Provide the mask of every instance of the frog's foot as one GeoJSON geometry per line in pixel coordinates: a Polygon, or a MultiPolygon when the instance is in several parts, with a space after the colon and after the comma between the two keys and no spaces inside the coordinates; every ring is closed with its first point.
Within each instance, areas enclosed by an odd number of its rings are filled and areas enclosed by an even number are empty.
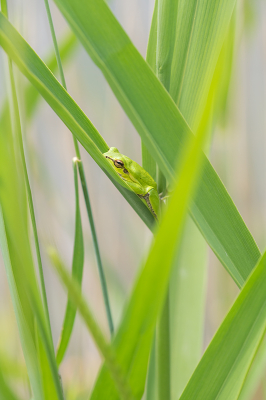
{"type": "Polygon", "coordinates": [[[150,199],[149,200],[150,194],[148,193],[144,195],[142,195],[138,194],[138,196],[139,198],[144,199],[149,209],[157,221],[157,216],[151,204],[150,199]]]}

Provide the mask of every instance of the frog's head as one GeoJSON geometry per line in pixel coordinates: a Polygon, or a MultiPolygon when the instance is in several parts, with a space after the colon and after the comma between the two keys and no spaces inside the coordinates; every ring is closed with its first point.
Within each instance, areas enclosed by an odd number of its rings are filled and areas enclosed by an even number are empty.
{"type": "Polygon", "coordinates": [[[117,148],[113,147],[111,147],[108,152],[107,152],[103,154],[115,170],[122,178],[126,178],[129,174],[128,169],[127,162],[128,164],[128,157],[125,156],[120,153],[117,148]]]}

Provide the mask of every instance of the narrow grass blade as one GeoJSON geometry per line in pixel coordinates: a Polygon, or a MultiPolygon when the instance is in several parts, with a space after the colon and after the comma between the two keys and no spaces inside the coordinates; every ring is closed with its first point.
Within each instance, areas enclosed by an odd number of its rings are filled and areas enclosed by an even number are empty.
{"type": "MultiPolygon", "coordinates": [[[[136,98],[145,100],[140,116],[143,116],[141,126],[149,127],[145,132],[138,126],[145,144],[149,146],[149,150],[160,166],[166,177],[171,181],[175,177],[174,168],[176,160],[180,158],[179,152],[183,147],[187,138],[191,136],[191,132],[173,102],[145,62],[137,52],[118,24],[105,4],[99,1],[99,5],[103,8],[103,14],[95,13],[86,13],[87,8],[91,3],[76,2],[76,6],[82,5],[86,8],[81,11],[79,16],[82,20],[81,28],[86,32],[86,27],[95,27],[94,35],[98,28],[97,24],[101,26],[106,17],[105,29],[110,29],[108,22],[114,23],[117,30],[111,31],[110,35],[104,30],[104,37],[99,37],[105,44],[103,49],[107,49],[105,41],[107,36],[114,38],[114,34],[119,33],[118,38],[110,43],[110,52],[114,43],[119,44],[120,33],[124,47],[123,60],[128,59],[129,65],[127,69],[128,78],[132,85],[130,89],[138,87],[132,80],[137,70],[138,75],[137,82],[141,82],[141,92],[134,91],[136,98]],[[82,21],[85,15],[91,18],[96,17],[91,25],[88,20],[82,21]],[[149,120],[144,122],[147,115],[149,120]],[[168,131],[168,136],[163,135],[168,131]]],[[[191,207],[191,213],[200,230],[217,256],[232,276],[238,285],[242,285],[259,258],[260,254],[255,242],[243,221],[229,195],[208,160],[204,156],[203,174],[201,183],[191,207]]],[[[98,164],[111,177],[112,181],[148,226],[152,228],[154,219],[148,209],[134,193],[127,190],[123,181],[119,179],[102,154],[108,147],[91,123],[77,105],[65,91],[30,47],[22,38],[5,18],[0,13],[0,44],[9,55],[17,64],[26,77],[35,85],[43,96],[98,164]]],[[[65,1],[65,7],[69,2],[65,1]]],[[[112,57],[106,59],[111,61],[112,57]]],[[[73,10],[72,15],[76,15],[73,10]]]]}
{"type": "MultiPolygon", "coordinates": [[[[167,93],[133,45],[103,0],[93,0],[89,2],[82,0],[78,2],[71,0],[55,0],[55,2],[95,63],[101,70],[118,99],[140,135],[145,145],[157,163],[164,176],[171,182],[174,178],[175,165],[180,156],[179,152],[183,148],[185,139],[192,134],[186,122],[167,93]]],[[[260,254],[252,237],[247,230],[232,201],[206,157],[202,181],[191,208],[193,218],[215,253],[234,278],[238,285],[242,285],[259,258],[260,254]]],[[[216,45],[211,54],[211,62],[205,65],[206,69],[204,77],[204,93],[203,100],[206,100],[205,93],[209,86],[223,40],[231,17],[235,2],[230,0],[223,1],[216,0],[207,6],[210,29],[208,36],[216,45]]],[[[201,6],[201,12],[197,21],[197,27],[204,17],[205,2],[198,2],[201,6]]],[[[200,35],[203,44],[206,33],[205,28],[200,35]]],[[[196,70],[194,79],[199,79],[196,70]]]]}
{"type": "Polygon", "coordinates": [[[208,400],[214,399],[219,400],[233,400],[237,399],[244,380],[265,332],[266,326],[266,303],[265,299],[266,283],[266,254],[265,252],[253,272],[247,281],[234,304],[211,342],[189,382],[180,399],[181,400],[190,400],[194,398],[208,400]]]}
{"type": "MultiPolygon", "coordinates": [[[[128,304],[124,312],[121,324],[115,337],[113,343],[119,361],[128,378],[136,399],[141,399],[144,390],[149,356],[152,344],[156,322],[164,303],[168,287],[171,271],[182,234],[182,230],[190,197],[200,179],[202,156],[201,148],[206,137],[206,121],[209,116],[209,109],[206,108],[203,120],[195,139],[189,142],[180,161],[180,173],[166,211],[161,221],[153,243],[144,266],[134,288],[128,304]]],[[[119,396],[106,367],[104,365],[98,378],[91,396],[91,400],[101,399],[118,400],[119,396]]]]}
{"type": "Polygon", "coordinates": [[[82,295],[80,286],[69,274],[58,257],[57,252],[50,248],[49,253],[58,274],[68,290],[69,296],[71,297],[72,301],[78,309],[98,348],[102,356],[105,360],[114,382],[120,395],[123,400],[134,400],[131,390],[124,376],[111,346],[107,342],[88,305],[82,295]]]}
{"type": "Polygon", "coordinates": [[[47,299],[42,263],[38,235],[32,195],[28,174],[24,150],[21,125],[20,120],[20,116],[14,76],[12,62],[9,58],[9,74],[11,86],[12,100],[12,104],[14,133],[14,137],[16,138],[20,152],[20,156],[23,170],[23,175],[25,183],[28,203],[33,231],[34,240],[37,259],[38,269],[40,281],[42,299],[45,312],[46,321],[49,328],[49,334],[51,343],[52,341],[52,337],[47,299]]]}
{"type": "Polygon", "coordinates": [[[110,302],[108,293],[107,284],[104,271],[100,254],[99,246],[93,217],[92,210],[90,202],[89,195],[85,179],[85,175],[83,165],[81,161],[78,162],[78,167],[83,193],[87,211],[87,213],[90,225],[95,254],[97,263],[100,280],[103,295],[104,303],[108,321],[109,329],[111,336],[112,336],[114,332],[114,328],[111,310],[110,302]]]}
{"type": "MultiPolygon", "coordinates": [[[[72,276],[76,281],[81,288],[82,281],[84,260],[84,249],[82,227],[80,211],[79,202],[78,177],[77,162],[74,158],[73,163],[74,178],[75,194],[76,208],[75,217],[75,230],[74,247],[72,263],[72,276]]],[[[64,320],[59,341],[57,348],[56,361],[59,366],[65,354],[70,338],[74,324],[76,313],[76,309],[75,305],[71,301],[69,297],[66,308],[64,320]]]]}

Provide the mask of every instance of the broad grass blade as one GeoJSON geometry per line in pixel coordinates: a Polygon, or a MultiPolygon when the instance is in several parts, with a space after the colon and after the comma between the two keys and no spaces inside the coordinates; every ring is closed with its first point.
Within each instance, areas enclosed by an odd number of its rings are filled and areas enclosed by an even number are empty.
{"type": "Polygon", "coordinates": [[[265,333],[266,325],[266,303],[265,299],[266,285],[266,254],[265,252],[246,283],[228,314],[216,333],[189,382],[180,399],[181,400],[190,400],[194,398],[208,400],[233,400],[237,399],[247,373],[252,363],[255,354],[265,333]]]}

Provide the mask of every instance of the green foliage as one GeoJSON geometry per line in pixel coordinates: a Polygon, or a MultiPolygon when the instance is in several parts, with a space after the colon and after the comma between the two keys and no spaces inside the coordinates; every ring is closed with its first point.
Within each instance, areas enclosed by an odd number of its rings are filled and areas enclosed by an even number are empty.
{"type": "Polygon", "coordinates": [[[264,335],[266,327],[266,311],[265,296],[266,274],[266,254],[264,254],[257,265],[219,329],[210,344],[181,397],[180,400],[190,399],[196,397],[200,399],[237,399],[246,376],[258,347],[264,335]]]}
{"type": "MultiPolygon", "coordinates": [[[[66,1],[56,0],[56,2],[85,48],[93,60],[102,71],[109,84],[140,135],[144,143],[158,164],[159,168],[169,181],[173,181],[176,162],[185,143],[191,132],[185,120],[165,90],[152,73],[115,18],[104,1],[66,1]]],[[[192,215],[196,223],[215,253],[234,278],[237,284],[241,286],[251,271],[258,259],[260,254],[254,241],[244,224],[233,203],[207,158],[204,161],[202,181],[191,209],[192,215]]],[[[212,39],[217,38],[218,44],[214,54],[218,53],[232,14],[234,2],[228,1],[221,7],[221,20],[217,25],[217,30],[212,39]]],[[[207,92],[210,85],[211,67],[215,68],[217,58],[211,54],[212,59],[211,66],[206,65],[208,77],[207,92]]],[[[217,1],[209,10],[213,10],[215,16],[221,2],[217,1]]],[[[203,9],[199,16],[202,18],[203,9]]],[[[197,76],[196,69],[193,76],[197,76]]],[[[210,12],[210,21],[213,16],[210,12]]]]}
{"type": "MultiPolygon", "coordinates": [[[[174,400],[178,399],[227,400],[248,399],[265,363],[265,346],[261,345],[266,327],[265,293],[266,287],[266,254],[261,257],[258,247],[219,177],[202,149],[206,148],[217,120],[224,120],[233,62],[237,10],[232,0],[193,1],[179,0],[156,0],[145,62],[104,0],[54,0],[73,31],[60,46],[63,63],[67,59],[78,39],[94,62],[100,69],[121,105],[135,127],[142,141],[143,166],[156,179],[164,194],[170,188],[167,201],[162,202],[162,213],[158,223],[140,199],[115,172],[103,155],[109,148],[104,139],[67,91],[51,72],[56,70],[56,56],[44,63],[6,17],[6,2],[2,0],[0,18],[0,45],[7,55],[12,97],[4,102],[0,119],[0,243],[32,394],[35,400],[64,400],[64,395],[58,370],[67,349],[78,309],[102,357],[103,363],[90,396],[91,400],[106,399],[141,400],[147,384],[147,400],[174,400]],[[76,151],[79,156],[77,140],[98,165],[154,234],[153,242],[141,266],[116,331],[110,344],[82,293],[84,250],[78,182],[80,178],[86,205],[89,201],[83,166],[77,158],[74,163],[74,178],[76,199],[74,249],[72,263],[72,277],[68,274],[57,252],[52,250],[50,255],[64,286],[69,292],[61,336],[56,354],[53,346],[42,269],[36,272],[28,223],[28,210],[32,217],[36,251],[38,256],[38,239],[26,163],[24,158],[20,118],[12,62],[32,85],[25,90],[25,114],[29,122],[36,108],[39,93],[73,134],[76,151]],[[192,375],[200,353],[203,327],[203,304],[205,296],[205,257],[205,240],[241,290],[192,375]],[[182,361],[182,344],[191,345],[194,355],[180,374],[180,367],[171,359],[172,349],[182,361]],[[193,320],[193,332],[183,323],[188,314],[193,320]],[[154,345],[154,333],[159,320],[159,347],[154,345]],[[189,220],[184,238],[184,228],[188,210],[196,226],[189,220]],[[179,275],[181,270],[188,272],[188,282],[183,281],[179,275]],[[190,254],[197,245],[200,260],[190,254]],[[173,394],[173,383],[178,377],[177,392],[173,394]],[[194,313],[190,290],[197,304],[194,313]],[[179,320],[183,329],[176,327],[179,320]],[[252,363],[258,351],[253,368],[252,363]]],[[[0,362],[0,395],[9,400],[16,400],[17,396],[5,376],[4,369],[0,362]]],[[[100,260],[95,228],[91,222],[96,259],[100,260]]],[[[105,296],[105,304],[110,323],[110,305],[105,296]]],[[[51,29],[57,46],[47,0],[51,29]]],[[[94,221],[89,207],[89,220],[94,221]]],[[[64,77],[60,62],[60,76],[64,77]]]]}

